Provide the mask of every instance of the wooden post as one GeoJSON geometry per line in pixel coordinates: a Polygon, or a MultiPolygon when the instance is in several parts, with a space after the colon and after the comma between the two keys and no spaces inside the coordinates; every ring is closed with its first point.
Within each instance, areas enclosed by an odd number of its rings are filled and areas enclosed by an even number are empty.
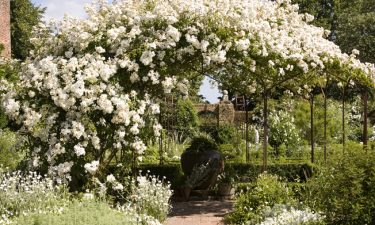
{"type": "Polygon", "coordinates": [[[346,136],[345,127],[345,100],[346,90],[346,86],[343,86],[342,101],[342,138],[343,152],[345,152],[345,141],[346,137],[344,136],[346,136]]]}
{"type": "Polygon", "coordinates": [[[263,130],[264,128],[263,135],[263,171],[267,171],[267,156],[268,134],[268,95],[267,90],[265,90],[263,96],[263,118],[264,116],[263,123],[263,130]]]}
{"type": "Polygon", "coordinates": [[[362,95],[363,103],[363,112],[364,116],[363,123],[363,147],[367,154],[368,146],[368,116],[367,118],[368,110],[368,92],[369,91],[365,90],[362,95]]]}
{"type": "Polygon", "coordinates": [[[324,162],[328,161],[327,160],[327,102],[326,89],[325,87],[324,96],[324,162]]]}
{"type": "Polygon", "coordinates": [[[245,128],[246,130],[245,136],[246,144],[246,162],[249,163],[250,161],[250,153],[248,144],[249,140],[247,139],[249,139],[248,122],[248,110],[246,102],[247,104],[247,98],[245,95],[244,102],[245,100],[245,104],[244,108],[245,110],[245,114],[246,120],[245,118],[246,124],[245,128]]]}
{"type": "Polygon", "coordinates": [[[315,143],[314,136],[314,95],[312,92],[310,95],[310,123],[311,131],[310,135],[311,147],[311,162],[314,163],[314,152],[315,148],[314,141],[315,143]]]}

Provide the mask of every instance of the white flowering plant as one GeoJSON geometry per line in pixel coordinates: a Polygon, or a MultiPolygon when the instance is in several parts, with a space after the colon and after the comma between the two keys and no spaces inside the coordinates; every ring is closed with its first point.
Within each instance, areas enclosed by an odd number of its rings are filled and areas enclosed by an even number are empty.
{"type": "Polygon", "coordinates": [[[22,215],[37,214],[53,212],[55,213],[61,211],[68,201],[69,197],[64,186],[57,186],[51,178],[44,177],[35,172],[24,173],[20,171],[13,171],[15,172],[0,173],[0,224],[7,224],[11,222],[13,217],[16,217],[22,215]]]}
{"type": "Polygon", "coordinates": [[[276,157],[281,157],[285,156],[285,151],[284,153],[280,151],[280,146],[283,144],[289,148],[287,150],[290,156],[290,148],[297,146],[301,143],[301,139],[299,135],[299,131],[294,121],[294,117],[292,113],[285,110],[275,110],[270,113],[270,130],[269,141],[271,146],[275,148],[275,153],[276,157]]]}
{"type": "Polygon", "coordinates": [[[169,212],[171,208],[170,203],[170,199],[172,195],[172,191],[169,182],[165,184],[164,180],[159,180],[157,177],[146,174],[145,176],[139,175],[136,180],[132,182],[132,191],[129,197],[130,203],[126,204],[121,207],[126,213],[132,213],[134,212],[142,218],[142,215],[147,215],[148,218],[153,218],[158,221],[162,222],[166,219],[169,212]]]}
{"type": "Polygon", "coordinates": [[[308,208],[300,209],[293,207],[285,205],[276,205],[271,208],[265,209],[264,214],[265,220],[258,224],[263,225],[292,225],[315,224],[324,224],[323,220],[324,216],[320,215],[319,213],[315,212],[308,208]]]}
{"type": "Polygon", "coordinates": [[[161,127],[156,118],[159,113],[158,99],[174,90],[187,94],[188,82],[183,76],[192,72],[202,75],[209,73],[242,89],[250,87],[251,92],[288,80],[304,80],[298,78],[329,72],[336,74],[355,75],[373,84],[374,65],[360,63],[354,55],[343,54],[337,46],[324,38],[325,31],[309,24],[312,16],[298,13],[298,6],[290,4],[290,0],[267,1],[249,0],[219,1],[201,0],[196,1],[174,0],[140,0],[115,1],[111,5],[102,0],[87,7],[88,18],[82,20],[66,17],[60,23],[41,24],[35,31],[32,39],[35,49],[22,66],[17,85],[8,87],[2,98],[2,106],[9,117],[22,126],[22,130],[28,134],[30,167],[70,181],[86,174],[94,174],[103,171],[111,162],[119,151],[132,151],[137,156],[142,155],[146,148],[146,140],[160,134],[161,127]]]}

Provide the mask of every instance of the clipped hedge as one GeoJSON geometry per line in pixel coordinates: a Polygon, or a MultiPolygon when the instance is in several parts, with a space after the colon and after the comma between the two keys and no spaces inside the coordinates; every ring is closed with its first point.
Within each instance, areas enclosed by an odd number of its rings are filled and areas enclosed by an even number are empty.
{"type": "MultiPolygon", "coordinates": [[[[268,173],[277,175],[287,180],[288,181],[293,182],[297,179],[304,181],[308,178],[312,176],[316,167],[309,163],[303,163],[293,164],[289,164],[274,164],[268,165],[268,173]]],[[[183,184],[184,180],[184,176],[180,164],[176,163],[177,164],[167,164],[163,165],[151,164],[143,164],[138,167],[144,175],[148,170],[150,174],[161,177],[162,179],[164,176],[166,180],[170,182],[173,189],[174,189],[183,184]]],[[[259,174],[262,173],[262,165],[255,164],[237,163],[226,163],[225,166],[226,168],[230,168],[237,177],[234,178],[238,182],[250,182],[255,181],[259,174]]]]}
{"type": "MultiPolygon", "coordinates": [[[[267,166],[267,172],[270,174],[274,174],[291,182],[293,182],[298,179],[302,181],[306,181],[306,179],[312,177],[315,166],[309,163],[289,163],[287,164],[271,164],[267,166]]],[[[227,163],[225,168],[229,168],[234,171],[237,176],[237,180],[243,182],[250,182],[255,181],[259,174],[263,172],[262,165],[255,164],[239,163],[227,163]]]]}
{"type": "Polygon", "coordinates": [[[148,173],[148,174],[157,176],[160,179],[165,179],[165,180],[170,182],[171,184],[171,188],[174,189],[183,184],[184,180],[184,175],[180,164],[178,163],[175,163],[171,164],[160,165],[156,164],[142,164],[139,166],[139,170],[142,170],[142,174],[144,174],[148,173]]]}

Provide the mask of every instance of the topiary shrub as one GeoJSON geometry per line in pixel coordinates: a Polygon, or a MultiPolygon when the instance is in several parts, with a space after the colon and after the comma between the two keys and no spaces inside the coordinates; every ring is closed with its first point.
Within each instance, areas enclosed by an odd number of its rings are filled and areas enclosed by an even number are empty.
{"type": "Polygon", "coordinates": [[[219,151],[219,147],[218,146],[213,139],[211,139],[205,136],[197,136],[192,139],[190,147],[187,148],[186,151],[190,151],[200,153],[198,152],[203,152],[209,150],[219,151]]]}

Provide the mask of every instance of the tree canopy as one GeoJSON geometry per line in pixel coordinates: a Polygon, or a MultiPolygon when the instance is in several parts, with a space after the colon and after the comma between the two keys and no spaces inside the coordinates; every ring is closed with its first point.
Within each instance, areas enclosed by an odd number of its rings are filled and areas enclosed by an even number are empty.
{"type": "Polygon", "coordinates": [[[32,36],[32,31],[34,26],[38,25],[41,21],[45,9],[37,6],[33,5],[30,0],[10,0],[11,16],[11,33],[12,55],[14,58],[24,60],[29,55],[29,51],[33,49],[30,39],[32,36]]]}

